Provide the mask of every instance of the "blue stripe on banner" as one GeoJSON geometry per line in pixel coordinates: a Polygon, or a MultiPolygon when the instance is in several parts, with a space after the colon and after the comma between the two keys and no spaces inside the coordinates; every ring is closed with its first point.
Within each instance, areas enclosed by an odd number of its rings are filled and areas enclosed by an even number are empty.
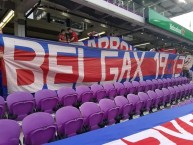
{"type": "Polygon", "coordinates": [[[162,124],[168,122],[172,120],[188,114],[193,113],[193,104],[189,104],[181,107],[165,110],[155,113],[147,115],[137,119],[131,120],[118,124],[110,126],[83,134],[72,137],[51,143],[47,144],[49,145],[97,145],[101,145],[112,141],[117,140],[122,138],[139,132],[162,124]]]}

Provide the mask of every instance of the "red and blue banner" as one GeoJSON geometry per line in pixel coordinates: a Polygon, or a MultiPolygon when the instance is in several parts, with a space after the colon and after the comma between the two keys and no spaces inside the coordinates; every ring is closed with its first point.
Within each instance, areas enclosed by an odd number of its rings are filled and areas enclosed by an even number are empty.
{"type": "Polygon", "coordinates": [[[73,45],[62,43],[25,38],[16,37],[5,35],[0,35],[0,46],[4,53],[2,64],[2,79],[3,95],[5,96],[9,93],[17,91],[28,91],[32,93],[44,88],[56,90],[64,86],[74,87],[80,84],[87,84],[111,82],[117,81],[121,82],[127,80],[143,80],[157,78],[180,76],[184,62],[184,56],[170,54],[151,52],[130,51],[126,51],[114,49],[100,49],[77,45],[73,45]]]}
{"type": "Polygon", "coordinates": [[[189,104],[184,106],[165,110],[154,113],[135,119],[126,121],[121,123],[86,133],[54,142],[47,144],[50,145],[74,145],[78,143],[78,145],[193,145],[193,104],[189,104]]]}

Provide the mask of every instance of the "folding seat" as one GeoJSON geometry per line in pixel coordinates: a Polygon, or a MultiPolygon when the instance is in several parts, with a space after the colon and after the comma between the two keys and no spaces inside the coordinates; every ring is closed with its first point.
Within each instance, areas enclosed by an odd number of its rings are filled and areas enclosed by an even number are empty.
{"type": "Polygon", "coordinates": [[[4,117],[5,113],[5,105],[4,98],[0,96],[0,119],[4,117]]]}
{"type": "Polygon", "coordinates": [[[131,111],[132,107],[133,107],[131,103],[129,103],[129,102],[125,97],[121,96],[118,96],[114,99],[116,106],[120,107],[119,112],[120,115],[123,120],[128,119],[131,113],[131,111]]]}
{"type": "Polygon", "coordinates": [[[153,108],[157,110],[159,104],[161,100],[160,99],[156,93],[154,91],[150,90],[147,92],[148,96],[152,99],[152,104],[151,108],[153,109],[153,108]]]}
{"type": "Polygon", "coordinates": [[[189,87],[190,93],[189,91],[190,95],[193,95],[193,83],[189,83],[189,87]]]}
{"type": "Polygon", "coordinates": [[[176,80],[175,78],[171,78],[172,86],[173,86],[177,85],[176,80]]]}
{"type": "Polygon", "coordinates": [[[153,83],[152,90],[154,90],[158,89],[159,82],[157,81],[159,80],[153,79],[152,81],[153,83]]]}
{"type": "Polygon", "coordinates": [[[127,88],[125,88],[125,87],[122,83],[118,82],[116,82],[115,81],[114,86],[117,90],[117,95],[119,95],[123,96],[127,94],[127,88]]]}
{"type": "Polygon", "coordinates": [[[36,92],[34,96],[35,96],[36,106],[37,110],[40,111],[49,113],[53,113],[55,111],[59,101],[59,99],[56,92],[52,90],[46,89],[42,90],[40,90],[36,92]]]}
{"type": "Polygon", "coordinates": [[[133,94],[135,91],[135,87],[133,87],[132,83],[127,81],[123,83],[125,87],[127,90],[127,94],[133,94]]]}
{"type": "Polygon", "coordinates": [[[163,91],[159,89],[156,89],[155,92],[158,96],[160,98],[159,105],[162,109],[165,105],[165,100],[163,91]]]}
{"type": "Polygon", "coordinates": [[[147,81],[139,81],[140,85],[139,89],[138,87],[138,92],[145,92],[145,91],[148,86],[146,82],[147,81]]]}
{"type": "Polygon", "coordinates": [[[98,129],[99,128],[99,124],[102,124],[104,113],[98,105],[92,102],[87,102],[83,104],[82,104],[79,109],[80,109],[82,115],[84,119],[84,127],[90,130],[98,129]]]}
{"type": "Polygon", "coordinates": [[[179,87],[178,86],[174,86],[174,87],[176,94],[176,98],[178,102],[181,100],[181,91],[179,87]]]}
{"type": "Polygon", "coordinates": [[[170,92],[171,97],[171,101],[174,103],[177,101],[175,89],[172,87],[168,87],[168,89],[170,92]]]}
{"type": "Polygon", "coordinates": [[[64,137],[68,137],[76,135],[76,134],[81,132],[83,124],[83,118],[80,111],[76,108],[71,106],[65,106],[67,107],[60,108],[56,113],[56,121],[58,128],[58,135],[63,138],[64,137]]]}
{"type": "Polygon", "coordinates": [[[182,85],[178,85],[178,87],[180,90],[180,95],[182,100],[184,100],[185,96],[185,90],[183,86],[182,85]]]}
{"type": "Polygon", "coordinates": [[[131,103],[133,107],[132,106],[131,114],[134,115],[140,115],[142,110],[142,106],[144,102],[142,102],[139,98],[139,96],[133,94],[129,94],[128,93],[127,98],[129,102],[130,103],[131,103]]]}
{"type": "Polygon", "coordinates": [[[166,105],[172,104],[171,103],[172,97],[170,91],[166,88],[162,88],[162,90],[164,94],[165,101],[166,105]]]}
{"type": "Polygon", "coordinates": [[[136,81],[132,81],[132,84],[134,88],[134,93],[137,94],[139,90],[140,86],[140,83],[136,81]]]}
{"type": "Polygon", "coordinates": [[[152,100],[147,94],[143,92],[139,92],[138,95],[141,101],[144,102],[142,106],[143,111],[145,111],[149,112],[152,106],[152,100]]]}
{"type": "Polygon", "coordinates": [[[22,124],[22,128],[24,136],[24,144],[29,145],[39,145],[47,143],[54,140],[55,138],[55,134],[57,130],[57,126],[55,124],[54,119],[51,115],[51,114],[43,112],[36,112],[38,113],[34,113],[30,115],[29,115],[23,119],[22,124]]]}
{"type": "Polygon", "coordinates": [[[102,99],[99,101],[99,105],[101,109],[104,113],[104,117],[103,118],[105,122],[107,122],[108,125],[114,124],[119,118],[119,107],[117,106],[116,105],[114,101],[115,100],[107,99],[102,99]]]}
{"type": "Polygon", "coordinates": [[[0,145],[19,145],[20,143],[19,139],[20,135],[20,129],[19,125],[16,121],[12,120],[5,119],[1,119],[0,122],[0,145]]]}
{"type": "Polygon", "coordinates": [[[168,87],[172,87],[173,86],[172,81],[169,77],[168,79],[167,77],[168,87]]]}
{"type": "Polygon", "coordinates": [[[162,80],[163,79],[158,79],[158,89],[162,89],[163,88],[163,84],[164,84],[162,80]]]}
{"type": "Polygon", "coordinates": [[[12,119],[21,120],[26,116],[34,111],[35,104],[34,100],[33,95],[27,92],[17,92],[13,93],[9,95],[8,95],[7,99],[7,103],[9,112],[8,117],[12,119]]]}
{"type": "Polygon", "coordinates": [[[94,98],[98,101],[99,101],[104,98],[106,98],[107,94],[106,90],[100,85],[98,84],[95,84],[91,85],[91,92],[92,90],[94,94],[94,98]]]}
{"type": "Polygon", "coordinates": [[[78,98],[78,95],[74,89],[66,87],[62,87],[64,88],[60,88],[57,92],[59,99],[61,105],[62,103],[62,106],[75,106],[77,102],[78,98]]]}
{"type": "Polygon", "coordinates": [[[168,81],[168,80],[164,78],[162,79],[163,83],[163,87],[166,88],[169,86],[168,81]]]}
{"type": "Polygon", "coordinates": [[[107,84],[103,84],[104,89],[107,91],[107,97],[111,99],[114,99],[115,98],[117,94],[117,89],[113,86],[115,85],[109,83],[107,84]]]}
{"type": "Polygon", "coordinates": [[[150,91],[148,90],[153,90],[153,85],[154,85],[152,81],[150,80],[146,80],[147,88],[146,86],[145,92],[150,91]]]}
{"type": "Polygon", "coordinates": [[[93,90],[92,92],[88,86],[81,85],[83,86],[78,86],[76,89],[77,94],[79,95],[78,101],[81,103],[92,101],[94,101],[94,99],[93,90]]]}
{"type": "Polygon", "coordinates": [[[189,88],[189,84],[182,84],[182,86],[184,89],[185,93],[184,94],[185,98],[189,98],[189,92],[190,92],[189,88]]]}

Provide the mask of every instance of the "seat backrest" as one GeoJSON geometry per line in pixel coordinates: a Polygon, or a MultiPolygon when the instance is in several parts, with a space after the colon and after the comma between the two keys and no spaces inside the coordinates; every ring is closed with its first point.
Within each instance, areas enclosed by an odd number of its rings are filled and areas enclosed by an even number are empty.
{"type": "Polygon", "coordinates": [[[0,120],[3,116],[5,111],[5,103],[4,98],[0,96],[0,120]]]}
{"type": "Polygon", "coordinates": [[[140,88],[140,83],[136,81],[132,81],[132,84],[133,86],[138,88],[139,86],[140,88]]]}
{"type": "Polygon", "coordinates": [[[114,87],[118,89],[125,88],[125,87],[122,83],[118,82],[115,82],[114,85],[114,87]]]}
{"type": "Polygon", "coordinates": [[[44,90],[40,90],[36,92],[34,96],[35,96],[35,99],[38,110],[39,108],[42,112],[43,111],[47,112],[52,113],[53,109],[57,106],[59,99],[56,92],[52,90],[46,89],[42,89],[44,90]]]}
{"type": "Polygon", "coordinates": [[[106,112],[110,109],[116,107],[116,105],[114,101],[110,99],[102,99],[99,101],[99,105],[102,111],[106,112]]]}
{"type": "Polygon", "coordinates": [[[97,84],[94,84],[90,86],[91,89],[94,93],[95,95],[97,91],[104,90],[104,89],[101,85],[97,84]]]}
{"type": "Polygon", "coordinates": [[[168,91],[169,90],[171,94],[175,94],[175,89],[172,87],[168,87],[168,91]]]}
{"type": "Polygon", "coordinates": [[[55,135],[56,130],[56,126],[54,123],[54,119],[50,114],[43,112],[37,112],[39,113],[34,113],[30,115],[29,115],[23,119],[22,123],[22,127],[25,140],[25,144],[42,144],[47,143],[53,139],[55,135]]]}
{"type": "Polygon", "coordinates": [[[128,89],[133,88],[133,86],[131,82],[126,81],[126,82],[123,83],[126,88],[128,89]]]}
{"type": "Polygon", "coordinates": [[[104,89],[106,89],[108,91],[112,89],[114,89],[116,88],[112,85],[114,84],[107,83],[109,84],[103,84],[104,89]]]}
{"type": "Polygon", "coordinates": [[[81,112],[83,117],[87,117],[91,115],[92,114],[96,113],[101,112],[101,110],[99,106],[95,103],[91,102],[85,102],[85,103],[81,105],[79,109],[80,109],[81,112]]]}
{"type": "Polygon", "coordinates": [[[32,112],[34,108],[35,104],[34,100],[33,95],[27,92],[17,92],[13,93],[9,95],[8,95],[7,99],[7,103],[9,111],[9,113],[16,115],[22,115],[26,114],[26,115],[32,112]]]}
{"type": "Polygon", "coordinates": [[[93,96],[93,91],[91,91],[89,87],[84,85],[80,86],[79,85],[76,89],[77,94],[79,95],[79,99],[83,102],[87,102],[91,100],[92,100],[94,95],[93,96]]]}
{"type": "Polygon", "coordinates": [[[157,94],[153,91],[150,90],[147,92],[148,96],[154,100],[156,100],[158,98],[157,94]]]}
{"type": "Polygon", "coordinates": [[[150,99],[148,95],[147,94],[143,92],[139,92],[138,95],[141,101],[146,101],[150,99]]]}
{"type": "Polygon", "coordinates": [[[134,105],[139,102],[140,102],[140,100],[138,96],[133,94],[129,94],[128,93],[127,98],[129,102],[130,103],[134,105]]]}
{"type": "Polygon", "coordinates": [[[67,87],[62,87],[64,88],[60,88],[57,92],[59,99],[61,104],[63,104],[63,106],[69,106],[73,105],[77,102],[78,96],[78,95],[74,89],[67,87]]]}
{"type": "Polygon", "coordinates": [[[107,96],[107,92],[106,91],[102,86],[102,85],[97,84],[93,84],[92,86],[91,84],[91,91],[93,91],[94,95],[94,97],[98,99],[99,100],[107,96]]]}
{"type": "Polygon", "coordinates": [[[164,95],[163,91],[159,89],[156,89],[155,91],[158,96],[159,97],[163,97],[164,95]]]}
{"type": "Polygon", "coordinates": [[[5,119],[1,119],[0,122],[0,144],[3,145],[18,145],[19,143],[20,129],[19,125],[16,121],[12,120],[5,119]]]}
{"type": "Polygon", "coordinates": [[[171,94],[169,90],[166,88],[162,88],[162,90],[164,94],[164,96],[169,96],[171,94]]]}
{"type": "Polygon", "coordinates": [[[121,96],[118,96],[114,99],[116,106],[122,107],[127,104],[129,104],[129,102],[125,97],[121,96]]]}

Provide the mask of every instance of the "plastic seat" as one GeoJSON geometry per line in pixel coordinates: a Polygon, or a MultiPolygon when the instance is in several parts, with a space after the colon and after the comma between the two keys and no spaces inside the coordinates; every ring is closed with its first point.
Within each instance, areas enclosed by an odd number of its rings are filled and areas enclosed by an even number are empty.
{"type": "Polygon", "coordinates": [[[7,103],[9,111],[9,118],[19,120],[21,120],[29,114],[31,114],[33,112],[35,105],[34,99],[32,94],[31,94],[27,92],[17,92],[13,93],[9,95],[8,95],[7,99],[7,103]]]}
{"type": "Polygon", "coordinates": [[[4,98],[0,96],[0,119],[4,117],[5,111],[5,103],[4,98]]]}
{"type": "Polygon", "coordinates": [[[59,101],[59,99],[56,92],[52,90],[46,89],[38,91],[34,94],[37,107],[36,105],[38,111],[40,111],[49,113],[53,113],[55,111],[59,101]]]}
{"type": "Polygon", "coordinates": [[[94,99],[93,90],[92,92],[88,86],[81,85],[83,86],[78,86],[76,89],[77,94],[79,95],[78,101],[81,103],[92,101],[94,101],[94,99]]]}
{"type": "Polygon", "coordinates": [[[155,79],[152,80],[153,83],[152,90],[154,90],[158,89],[159,82],[155,79]]]}
{"type": "Polygon", "coordinates": [[[60,109],[56,112],[56,121],[58,128],[58,132],[59,136],[64,137],[68,137],[76,135],[79,131],[80,133],[83,125],[83,118],[80,111],[76,108],[71,106],[67,106],[65,107],[64,107],[60,109]]]}
{"type": "Polygon", "coordinates": [[[127,94],[133,94],[135,91],[135,87],[133,87],[132,83],[127,81],[123,83],[125,87],[127,90],[127,94]]]}
{"type": "Polygon", "coordinates": [[[145,92],[148,92],[149,90],[153,90],[153,82],[150,80],[146,80],[147,88],[146,86],[145,92]]]}
{"type": "Polygon", "coordinates": [[[163,88],[167,88],[169,85],[168,80],[164,78],[162,79],[163,83],[163,88]]]}
{"type": "Polygon", "coordinates": [[[137,95],[132,94],[128,94],[127,97],[127,98],[129,102],[130,103],[131,103],[133,107],[132,107],[131,111],[132,115],[140,115],[142,110],[142,107],[144,102],[141,101],[137,95]]]}
{"type": "Polygon", "coordinates": [[[121,115],[123,120],[128,119],[131,113],[131,111],[132,107],[133,107],[131,103],[129,103],[129,102],[125,97],[121,96],[117,96],[114,100],[116,105],[117,106],[121,109],[119,109],[119,114],[121,115]]]}
{"type": "Polygon", "coordinates": [[[104,114],[104,112],[102,112],[100,107],[96,104],[92,102],[87,102],[83,104],[82,104],[79,109],[80,109],[82,115],[84,119],[84,126],[90,130],[98,129],[99,128],[99,124],[102,123],[104,114]]]}
{"type": "Polygon", "coordinates": [[[153,91],[149,90],[147,93],[148,95],[152,100],[152,108],[158,108],[159,102],[160,104],[160,99],[157,94],[153,91]]]}
{"type": "Polygon", "coordinates": [[[182,85],[178,85],[178,89],[179,87],[181,94],[180,92],[181,98],[183,98],[185,97],[185,90],[183,86],[182,85]]]}
{"type": "Polygon", "coordinates": [[[117,94],[117,89],[112,85],[114,84],[103,84],[104,89],[107,91],[107,97],[111,99],[114,99],[115,98],[117,94]]]}
{"type": "Polygon", "coordinates": [[[19,145],[20,128],[18,123],[16,121],[12,120],[5,119],[1,119],[0,122],[0,145],[19,145]]]}
{"type": "Polygon", "coordinates": [[[163,88],[164,82],[163,83],[162,79],[158,79],[158,89],[162,89],[163,88]]]}
{"type": "Polygon", "coordinates": [[[47,143],[54,140],[55,138],[55,133],[57,129],[56,124],[55,126],[54,122],[55,124],[54,119],[49,113],[41,112],[36,112],[38,113],[34,113],[30,115],[29,115],[23,119],[22,123],[22,127],[24,136],[24,143],[28,145],[38,145],[42,144],[47,143]]]}
{"type": "Polygon", "coordinates": [[[94,98],[98,99],[96,100],[99,101],[107,96],[107,92],[106,91],[101,85],[97,84],[93,84],[92,86],[91,84],[91,92],[92,90],[94,94],[94,98]]]}
{"type": "Polygon", "coordinates": [[[173,85],[172,86],[172,81],[169,77],[168,79],[167,77],[168,87],[172,87],[173,85]]]}
{"type": "Polygon", "coordinates": [[[115,82],[114,85],[114,86],[117,90],[117,95],[125,96],[127,94],[127,90],[123,84],[119,82],[115,82]]]}
{"type": "Polygon", "coordinates": [[[177,100],[181,100],[181,91],[179,87],[178,86],[174,86],[174,87],[176,94],[176,98],[177,100]]]}
{"type": "Polygon", "coordinates": [[[101,109],[104,113],[104,120],[108,122],[107,124],[110,125],[115,123],[119,116],[119,107],[117,106],[116,105],[114,101],[110,99],[102,99],[99,101],[99,105],[101,109]]]}
{"type": "Polygon", "coordinates": [[[146,82],[147,81],[142,81],[138,82],[140,83],[140,88],[139,86],[138,92],[145,92],[145,91],[148,86],[146,82]]]}
{"type": "Polygon", "coordinates": [[[170,90],[171,100],[172,102],[177,100],[176,95],[175,89],[172,87],[168,87],[169,92],[170,90]]]}
{"type": "Polygon", "coordinates": [[[171,78],[172,86],[174,86],[178,83],[176,83],[176,79],[175,78],[171,78]]]}
{"type": "Polygon", "coordinates": [[[145,111],[150,111],[150,110],[152,106],[152,100],[147,94],[143,92],[139,92],[138,95],[141,101],[144,102],[142,106],[144,112],[145,111]]]}
{"type": "Polygon", "coordinates": [[[161,105],[165,106],[165,100],[163,91],[159,89],[156,89],[155,92],[158,96],[160,98],[159,105],[159,106],[163,106],[161,105]]]}
{"type": "Polygon", "coordinates": [[[132,81],[132,84],[135,90],[134,91],[135,94],[137,94],[139,90],[140,86],[140,83],[136,81],[132,81]]]}
{"type": "Polygon", "coordinates": [[[163,94],[164,92],[165,103],[167,103],[171,104],[172,97],[171,94],[169,90],[165,88],[162,88],[163,94]]]}
{"type": "Polygon", "coordinates": [[[74,89],[66,87],[62,87],[64,88],[60,88],[57,92],[59,98],[60,104],[62,104],[64,106],[75,106],[77,102],[78,98],[78,95],[74,89]]]}

